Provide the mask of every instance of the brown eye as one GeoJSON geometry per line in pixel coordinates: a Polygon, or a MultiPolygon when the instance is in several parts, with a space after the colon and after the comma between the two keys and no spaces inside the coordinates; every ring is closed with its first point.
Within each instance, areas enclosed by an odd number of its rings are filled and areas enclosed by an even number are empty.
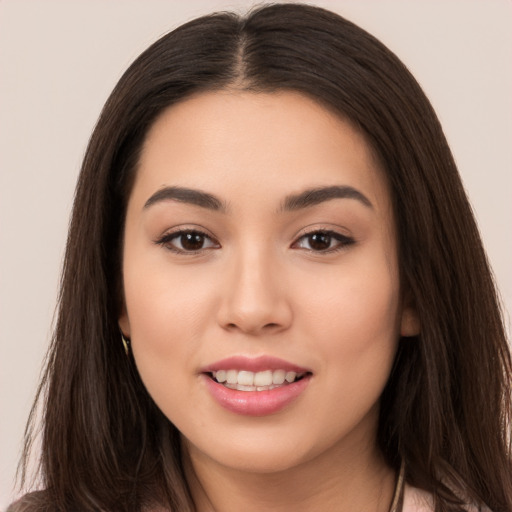
{"type": "Polygon", "coordinates": [[[201,233],[195,232],[185,233],[180,235],[177,239],[181,245],[181,248],[187,251],[196,251],[202,249],[205,243],[206,236],[201,233]]]}
{"type": "Polygon", "coordinates": [[[212,248],[218,248],[220,245],[209,236],[199,231],[191,230],[186,231],[180,231],[172,233],[166,235],[156,242],[157,244],[161,245],[170,250],[177,253],[193,253],[212,248]]]}
{"type": "Polygon", "coordinates": [[[322,251],[330,248],[332,240],[331,234],[319,232],[307,236],[308,240],[309,246],[312,250],[318,251],[322,251]]]}
{"type": "Polygon", "coordinates": [[[294,247],[308,250],[314,252],[332,252],[343,248],[354,243],[354,239],[333,231],[315,231],[302,236],[293,246],[294,247]]]}

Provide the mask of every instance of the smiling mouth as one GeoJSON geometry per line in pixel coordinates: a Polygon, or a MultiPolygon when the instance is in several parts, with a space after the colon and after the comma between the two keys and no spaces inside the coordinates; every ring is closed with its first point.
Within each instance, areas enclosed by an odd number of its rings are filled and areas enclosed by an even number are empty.
{"type": "Polygon", "coordinates": [[[256,372],[242,370],[231,369],[227,370],[221,370],[213,371],[208,373],[211,379],[227,388],[239,391],[266,391],[278,388],[281,388],[298,381],[311,373],[307,372],[301,372],[287,371],[283,369],[271,370],[267,370],[256,372]]]}

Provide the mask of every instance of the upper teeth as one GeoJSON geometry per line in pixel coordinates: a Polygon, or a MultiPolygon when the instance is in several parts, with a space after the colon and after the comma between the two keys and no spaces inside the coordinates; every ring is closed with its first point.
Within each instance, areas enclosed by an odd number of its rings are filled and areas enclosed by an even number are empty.
{"type": "Polygon", "coordinates": [[[256,387],[275,385],[281,385],[286,381],[289,383],[293,382],[296,378],[298,374],[292,371],[286,371],[281,369],[275,370],[267,370],[258,372],[254,372],[242,370],[234,370],[220,370],[212,372],[213,377],[220,383],[235,384],[246,386],[258,386],[256,387]]]}

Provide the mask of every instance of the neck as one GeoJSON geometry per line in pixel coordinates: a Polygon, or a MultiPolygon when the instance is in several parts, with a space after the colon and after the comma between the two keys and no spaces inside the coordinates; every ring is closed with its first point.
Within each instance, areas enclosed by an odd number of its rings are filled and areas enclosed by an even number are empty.
{"type": "Polygon", "coordinates": [[[185,450],[185,472],[196,507],[197,512],[237,512],[241,510],[252,512],[264,510],[275,512],[288,511],[303,512],[315,510],[335,510],[341,512],[388,512],[392,501],[396,478],[394,471],[386,463],[374,444],[370,447],[355,446],[348,450],[341,447],[335,447],[327,454],[322,454],[291,468],[270,472],[257,472],[220,465],[190,447],[185,450]]]}

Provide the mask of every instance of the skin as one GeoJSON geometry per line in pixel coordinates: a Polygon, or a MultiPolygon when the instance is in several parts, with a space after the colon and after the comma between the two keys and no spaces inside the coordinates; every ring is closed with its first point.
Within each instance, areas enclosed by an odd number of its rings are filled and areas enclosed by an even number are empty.
{"type": "Polygon", "coordinates": [[[376,445],[379,398],[390,372],[400,335],[416,335],[419,328],[416,312],[402,300],[391,204],[386,179],[363,136],[348,123],[310,99],[292,92],[262,94],[234,91],[200,94],[166,110],[148,132],[127,209],[123,263],[125,309],[118,321],[122,332],[131,339],[134,357],[143,382],[159,407],[181,432],[187,476],[198,511],[307,510],[388,511],[396,476],[385,464],[376,445]],[[304,392],[280,412],[258,417],[243,416],[221,408],[208,392],[200,368],[234,354],[250,357],[270,355],[310,369],[313,375],[304,392]],[[351,186],[365,196],[371,205],[355,198],[333,198],[308,207],[284,211],[282,205],[287,196],[324,186],[351,186]],[[213,194],[225,205],[225,212],[170,199],[145,203],[162,188],[180,186],[213,194]],[[181,237],[168,235],[180,229],[206,232],[199,251],[184,251],[181,237]],[[331,238],[327,250],[320,250],[308,233],[331,231],[352,240],[331,238]]]}

